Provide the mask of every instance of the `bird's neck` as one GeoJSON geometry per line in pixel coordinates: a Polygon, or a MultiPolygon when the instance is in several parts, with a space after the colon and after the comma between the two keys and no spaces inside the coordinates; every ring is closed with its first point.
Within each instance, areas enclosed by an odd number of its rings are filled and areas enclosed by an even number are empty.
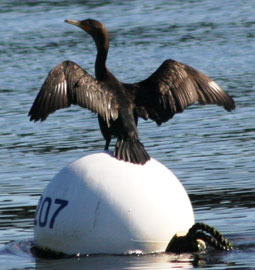
{"type": "Polygon", "coordinates": [[[97,80],[104,80],[106,76],[107,72],[106,62],[108,51],[109,45],[109,41],[107,36],[105,36],[101,38],[100,42],[96,42],[97,48],[97,55],[95,65],[95,73],[97,80]]]}

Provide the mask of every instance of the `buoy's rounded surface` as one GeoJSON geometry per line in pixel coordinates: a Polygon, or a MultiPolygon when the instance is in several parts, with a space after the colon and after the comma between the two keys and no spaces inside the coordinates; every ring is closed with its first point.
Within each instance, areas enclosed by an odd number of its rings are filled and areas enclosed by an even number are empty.
{"type": "Polygon", "coordinates": [[[189,198],[183,186],[171,171],[153,158],[144,165],[139,165],[117,160],[107,151],[86,156],[77,160],[60,171],[50,182],[43,193],[38,204],[35,216],[34,236],[36,246],[58,252],[62,252],[69,255],[80,253],[85,254],[105,253],[112,254],[121,254],[139,250],[146,253],[151,252],[164,251],[172,237],[179,231],[187,231],[194,223],[194,214],[189,198]]]}

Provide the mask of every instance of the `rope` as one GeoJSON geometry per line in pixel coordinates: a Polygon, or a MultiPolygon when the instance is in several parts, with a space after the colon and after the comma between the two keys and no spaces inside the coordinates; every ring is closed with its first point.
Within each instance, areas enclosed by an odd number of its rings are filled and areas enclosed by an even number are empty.
{"type": "Polygon", "coordinates": [[[217,250],[232,250],[234,245],[215,228],[203,223],[196,223],[191,227],[186,235],[182,236],[175,235],[171,240],[166,248],[166,252],[174,252],[178,253],[187,252],[192,252],[199,251],[206,248],[205,243],[217,250]]]}
{"type": "Polygon", "coordinates": [[[202,223],[195,223],[190,229],[187,235],[188,237],[191,236],[192,238],[193,234],[197,239],[200,239],[204,241],[216,249],[221,250],[229,250],[233,249],[233,244],[225,237],[215,228],[206,224],[202,223]],[[205,234],[208,233],[209,235],[205,234]]]}

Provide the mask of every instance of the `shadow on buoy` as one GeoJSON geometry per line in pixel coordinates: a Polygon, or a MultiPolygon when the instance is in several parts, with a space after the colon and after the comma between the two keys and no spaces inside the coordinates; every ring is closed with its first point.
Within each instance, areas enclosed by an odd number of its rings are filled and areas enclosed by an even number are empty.
{"type": "Polygon", "coordinates": [[[82,254],[126,254],[138,250],[144,253],[159,252],[165,251],[170,240],[178,232],[182,231],[187,232],[194,223],[194,215],[191,203],[185,189],[175,175],[167,168],[153,158],[144,165],[139,165],[118,160],[108,152],[102,152],[82,157],[64,168],[52,179],[45,189],[40,199],[36,210],[34,231],[35,247],[69,255],[82,254]]]}

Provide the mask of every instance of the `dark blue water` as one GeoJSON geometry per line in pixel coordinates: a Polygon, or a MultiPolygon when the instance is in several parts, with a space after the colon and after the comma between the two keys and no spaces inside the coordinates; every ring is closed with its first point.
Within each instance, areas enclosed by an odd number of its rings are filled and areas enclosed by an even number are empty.
{"type": "Polygon", "coordinates": [[[252,269],[255,265],[255,83],[255,15],[255,2],[251,0],[202,1],[141,1],[135,0],[127,2],[115,1],[14,1],[1,0],[0,5],[0,52],[1,56],[0,67],[0,260],[0,269],[169,269],[182,268],[187,269],[199,267],[206,269],[252,269]],[[197,255],[191,254],[180,255],[160,254],[137,256],[102,256],[60,260],[38,260],[29,253],[30,242],[33,238],[33,216],[40,195],[52,177],[64,166],[84,155],[90,154],[102,149],[104,144],[95,115],[75,106],[53,114],[42,124],[29,123],[27,113],[49,70],[63,60],[69,59],[83,66],[89,73],[94,74],[95,46],[90,37],[74,27],[63,23],[64,19],[84,19],[89,17],[101,20],[107,27],[111,36],[108,66],[119,79],[126,82],[133,82],[141,80],[148,76],[167,58],[178,60],[193,66],[213,78],[235,99],[237,107],[231,114],[216,106],[203,107],[195,105],[159,128],[152,122],[140,121],[139,128],[141,139],[150,155],[162,162],[175,173],[185,186],[193,205],[196,219],[216,227],[234,243],[236,248],[231,252],[218,252],[212,251],[197,255]]]}

